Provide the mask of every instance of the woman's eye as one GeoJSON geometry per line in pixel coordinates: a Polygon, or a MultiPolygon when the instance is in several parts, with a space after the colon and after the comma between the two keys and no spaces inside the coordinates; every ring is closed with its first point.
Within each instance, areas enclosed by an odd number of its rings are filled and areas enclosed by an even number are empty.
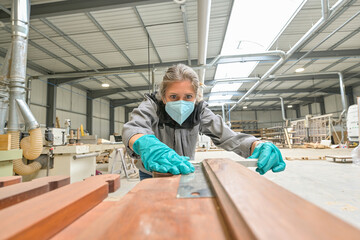
{"type": "Polygon", "coordinates": [[[176,99],[176,95],[170,95],[170,97],[169,95],[170,99],[175,100],[176,99]]]}
{"type": "Polygon", "coordinates": [[[186,99],[192,99],[194,97],[192,95],[188,95],[187,94],[186,99]]]}

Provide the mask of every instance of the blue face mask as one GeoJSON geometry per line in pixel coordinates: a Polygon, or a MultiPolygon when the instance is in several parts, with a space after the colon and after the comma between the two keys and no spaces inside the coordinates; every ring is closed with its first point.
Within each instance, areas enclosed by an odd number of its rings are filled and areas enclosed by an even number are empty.
{"type": "Polygon", "coordinates": [[[190,115],[193,112],[194,108],[194,103],[195,102],[179,100],[181,101],[176,101],[168,102],[166,103],[165,108],[166,112],[170,115],[171,118],[181,125],[190,115]]]}

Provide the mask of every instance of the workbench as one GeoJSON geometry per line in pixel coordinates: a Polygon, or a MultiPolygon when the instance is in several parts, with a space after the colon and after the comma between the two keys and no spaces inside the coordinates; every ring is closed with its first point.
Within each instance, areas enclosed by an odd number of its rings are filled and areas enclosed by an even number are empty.
{"type": "MultiPolygon", "coordinates": [[[[123,144],[86,144],[82,145],[76,145],[56,146],[52,147],[54,156],[53,163],[52,162],[53,167],[49,168],[48,175],[50,176],[65,175],[70,176],[71,183],[76,182],[95,175],[96,169],[96,156],[105,151],[119,148],[123,147],[123,144]]],[[[40,169],[39,171],[33,174],[23,177],[23,181],[28,181],[35,178],[38,178],[47,176],[47,169],[40,169]]],[[[50,147],[44,147],[42,154],[48,154],[50,147]]]]}
{"type": "Polygon", "coordinates": [[[13,174],[13,160],[22,158],[22,150],[20,149],[11,149],[13,150],[8,150],[0,151],[0,177],[5,176],[12,176],[13,174]]]}
{"type": "MultiPolygon", "coordinates": [[[[119,186],[119,175],[98,175],[82,181],[66,185],[66,177],[46,178],[33,183],[46,187],[47,183],[54,187],[46,189],[26,201],[14,203],[7,200],[12,199],[26,199],[18,187],[7,186],[1,195],[0,187],[0,206],[6,206],[0,213],[0,219],[6,219],[1,225],[4,230],[0,232],[0,239],[120,239],[237,239],[285,240],[354,239],[360,239],[360,230],[354,227],[243,166],[229,159],[205,159],[202,168],[212,192],[212,196],[202,196],[203,191],[195,191],[189,187],[190,197],[179,196],[180,186],[186,187],[192,180],[198,177],[195,173],[187,175],[147,179],[140,182],[126,195],[118,201],[104,201],[108,193],[116,190],[119,186]]],[[[24,186],[29,192],[29,185],[24,186]]]]}

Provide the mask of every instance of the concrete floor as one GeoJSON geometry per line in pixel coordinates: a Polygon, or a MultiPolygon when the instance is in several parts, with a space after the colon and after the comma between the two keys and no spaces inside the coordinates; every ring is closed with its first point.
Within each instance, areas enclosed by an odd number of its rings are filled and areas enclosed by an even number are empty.
{"type": "MultiPolygon", "coordinates": [[[[301,197],[307,200],[360,229],[360,166],[355,166],[350,163],[335,163],[330,160],[294,160],[290,161],[286,161],[287,166],[284,172],[274,174],[270,171],[264,175],[268,179],[301,197]]],[[[334,155],[349,156],[351,153],[351,149],[280,149],[284,157],[319,157],[327,155],[334,155]]],[[[197,152],[195,161],[199,162],[207,158],[229,158],[240,161],[245,159],[231,152],[221,151],[211,151],[207,152],[197,152]]],[[[139,181],[138,179],[128,180],[122,176],[121,181],[121,188],[114,193],[109,194],[108,200],[118,200],[133,188],[139,181]]],[[[98,166],[99,170],[107,171],[107,166],[102,164],[98,166]]],[[[248,168],[254,171],[255,167],[248,168]]]]}

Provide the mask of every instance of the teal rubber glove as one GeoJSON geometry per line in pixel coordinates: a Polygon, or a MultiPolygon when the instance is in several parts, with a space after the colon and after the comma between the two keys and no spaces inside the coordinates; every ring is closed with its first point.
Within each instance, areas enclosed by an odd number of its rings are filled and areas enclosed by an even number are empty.
{"type": "Polygon", "coordinates": [[[283,160],[280,150],[273,144],[269,142],[265,142],[257,145],[254,150],[252,155],[248,158],[251,159],[258,159],[256,171],[260,173],[262,175],[264,174],[271,169],[274,172],[279,172],[284,170],[286,166],[285,162],[283,160]]]}
{"type": "Polygon", "coordinates": [[[136,154],[140,155],[143,163],[146,170],[151,171],[155,171],[163,173],[171,173],[175,175],[180,174],[188,174],[195,171],[194,166],[188,161],[189,157],[180,156],[172,149],[158,139],[153,135],[144,135],[135,141],[133,145],[133,149],[136,154]]]}

